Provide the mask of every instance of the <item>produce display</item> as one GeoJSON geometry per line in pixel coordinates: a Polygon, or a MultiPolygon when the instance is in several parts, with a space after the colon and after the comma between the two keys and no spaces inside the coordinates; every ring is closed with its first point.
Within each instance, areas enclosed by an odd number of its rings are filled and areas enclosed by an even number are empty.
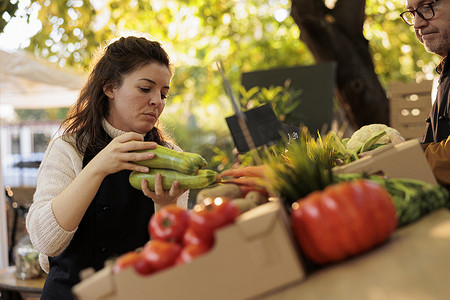
{"type": "MultiPolygon", "coordinates": [[[[295,264],[295,259],[300,258],[299,268],[304,274],[367,252],[376,247],[388,242],[395,230],[412,223],[433,211],[442,208],[450,208],[450,193],[445,187],[409,178],[387,178],[376,170],[376,174],[354,173],[335,174],[333,168],[359,159],[370,151],[386,145],[400,143],[403,139],[397,130],[381,124],[371,124],[361,128],[348,139],[341,139],[334,131],[314,139],[305,128],[298,139],[287,142],[280,148],[268,153],[261,164],[244,166],[225,170],[219,174],[211,170],[203,169],[207,162],[197,154],[177,152],[169,149],[155,149],[155,158],[142,162],[151,169],[148,173],[132,172],[129,178],[130,184],[139,190],[141,180],[146,178],[150,189],[154,190],[155,175],[159,173],[163,175],[163,189],[169,190],[174,180],[178,180],[182,189],[199,189],[193,209],[189,210],[172,205],[165,206],[153,215],[148,225],[150,240],[140,248],[126,253],[115,259],[111,270],[126,287],[133,280],[141,285],[148,281],[144,277],[172,267],[173,273],[162,273],[152,277],[153,283],[152,290],[177,274],[183,279],[191,273],[206,274],[213,261],[227,261],[223,254],[231,253],[233,258],[240,257],[247,251],[251,254],[249,261],[263,267],[277,255],[277,238],[285,237],[282,249],[292,246],[292,255],[278,255],[284,257],[291,257],[287,264],[295,264]],[[272,205],[276,205],[278,210],[276,219],[272,217],[261,219],[261,212],[267,210],[272,205]],[[216,244],[214,253],[195,263],[196,258],[211,251],[216,244]],[[239,221],[219,233],[217,244],[215,239],[218,230],[234,223],[239,216],[239,221]],[[132,268],[136,273],[120,272],[132,268]],[[175,266],[192,263],[177,270],[175,266]],[[275,222],[282,231],[275,231],[275,222]],[[270,242],[264,239],[270,235],[270,242]]],[[[211,269],[211,275],[225,269],[221,264],[221,268],[211,269]]],[[[260,269],[251,264],[245,268],[255,271],[260,269]]],[[[289,284],[288,278],[278,284],[289,284]]],[[[389,151],[376,151],[378,155],[389,151]]],[[[237,274],[235,268],[229,273],[237,274]]]]}
{"type": "Polygon", "coordinates": [[[129,179],[130,184],[135,188],[141,190],[141,179],[146,179],[148,186],[151,191],[155,191],[155,181],[157,173],[162,175],[162,185],[164,190],[170,190],[173,182],[178,181],[181,189],[197,189],[206,187],[219,182],[218,173],[212,170],[201,169],[208,164],[205,159],[200,155],[195,153],[177,151],[158,145],[156,149],[141,150],[135,152],[151,152],[156,155],[151,159],[136,162],[136,163],[149,167],[150,171],[145,173],[134,171],[130,174],[129,179]]]}
{"type": "Polygon", "coordinates": [[[150,239],[142,248],[131,251],[122,255],[116,259],[112,270],[115,274],[126,268],[133,267],[137,273],[144,275],[149,275],[158,271],[163,270],[176,265],[188,263],[200,255],[208,252],[214,244],[216,230],[233,223],[242,212],[228,199],[220,197],[206,199],[202,204],[197,205],[190,211],[175,205],[169,205],[162,208],[153,215],[149,223],[148,229],[150,235],[150,239]]]}
{"type": "Polygon", "coordinates": [[[157,166],[164,169],[153,169],[147,174],[133,172],[129,182],[138,189],[142,178],[149,178],[149,187],[154,180],[153,175],[162,171],[164,178],[164,189],[169,189],[173,180],[179,180],[182,188],[202,188],[196,198],[196,207],[190,212],[177,208],[166,208],[155,215],[149,225],[149,231],[152,238],[144,247],[139,260],[137,254],[126,254],[122,260],[126,262],[138,260],[136,270],[145,274],[179,263],[190,261],[196,256],[208,251],[214,242],[214,231],[228,222],[223,219],[230,215],[232,220],[239,214],[268,201],[270,195],[277,196],[284,201],[291,217],[291,227],[300,248],[311,261],[322,264],[339,261],[366,251],[386,241],[395,229],[415,221],[429,212],[442,207],[450,207],[448,190],[438,185],[434,186],[417,180],[398,178],[393,179],[375,175],[359,174],[333,174],[332,168],[339,163],[348,163],[359,158],[361,154],[390,143],[397,143],[403,140],[397,130],[381,124],[372,124],[357,130],[350,139],[340,140],[333,131],[324,137],[313,138],[305,129],[302,133],[300,139],[287,144],[284,152],[270,155],[262,165],[225,170],[219,175],[213,171],[201,169],[202,165],[195,165],[191,156],[178,155],[173,159],[169,159],[170,153],[165,152],[157,166]],[[225,197],[232,206],[214,206],[210,199],[221,199],[225,197]],[[176,170],[171,170],[177,160],[184,163],[176,170]],[[160,252],[166,253],[164,263],[157,257],[160,252]],[[162,265],[156,265],[150,258],[154,258],[162,265]],[[214,187],[203,188],[210,185],[214,187]]]}
{"type": "Polygon", "coordinates": [[[303,131],[299,140],[287,144],[285,151],[269,157],[264,165],[244,167],[222,172],[221,178],[233,177],[222,181],[261,188],[265,187],[267,192],[279,196],[285,203],[291,215],[291,225],[300,247],[308,258],[319,264],[338,261],[363,252],[387,240],[394,230],[417,220],[430,212],[443,207],[450,207],[449,194],[444,187],[406,178],[387,178],[377,175],[357,174],[333,174],[332,168],[341,162],[343,152],[356,159],[359,154],[390,143],[397,143],[403,139],[395,130],[384,125],[374,124],[365,127],[355,133],[350,140],[342,142],[333,131],[324,137],[313,138],[307,131],[303,131]],[[350,147],[338,150],[351,140],[350,147]]]}

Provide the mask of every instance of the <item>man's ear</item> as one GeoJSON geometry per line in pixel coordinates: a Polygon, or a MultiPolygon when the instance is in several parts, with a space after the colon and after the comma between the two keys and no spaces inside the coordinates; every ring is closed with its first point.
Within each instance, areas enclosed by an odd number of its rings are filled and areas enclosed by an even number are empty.
{"type": "Polygon", "coordinates": [[[114,99],[114,88],[112,84],[108,83],[103,86],[103,90],[106,96],[111,99],[114,99]]]}

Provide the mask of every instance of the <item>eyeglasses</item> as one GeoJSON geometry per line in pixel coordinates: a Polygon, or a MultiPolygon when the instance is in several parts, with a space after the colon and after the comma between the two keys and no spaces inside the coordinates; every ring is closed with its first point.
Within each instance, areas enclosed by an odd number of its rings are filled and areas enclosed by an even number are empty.
{"type": "Polygon", "coordinates": [[[433,5],[439,0],[434,0],[433,2],[421,5],[414,10],[406,11],[401,13],[400,16],[407,24],[411,26],[414,25],[414,21],[415,15],[416,14],[424,20],[428,20],[432,19],[435,15],[435,13],[433,9],[433,5]]]}

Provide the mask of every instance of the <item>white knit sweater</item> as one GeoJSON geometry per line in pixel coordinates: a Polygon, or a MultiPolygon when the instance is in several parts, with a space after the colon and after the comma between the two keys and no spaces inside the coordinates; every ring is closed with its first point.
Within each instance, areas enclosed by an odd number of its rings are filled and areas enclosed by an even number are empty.
{"type": "MultiPolygon", "coordinates": [[[[69,244],[77,229],[71,231],[67,231],[60,226],[55,218],[52,209],[52,201],[56,197],[72,182],[82,169],[82,163],[83,157],[76,148],[75,143],[75,139],[71,136],[69,141],[60,137],[56,138],[50,142],[40,166],[38,174],[36,191],[33,198],[33,203],[30,208],[26,220],[26,226],[33,245],[40,253],[39,261],[43,270],[48,273],[49,269],[48,256],[56,256],[63,252],[69,244]]],[[[104,119],[103,128],[112,139],[126,132],[115,128],[104,119]]],[[[187,208],[189,190],[177,199],[177,204],[182,207],[187,208]]],[[[173,148],[178,151],[182,150],[174,144],[173,148]]]]}

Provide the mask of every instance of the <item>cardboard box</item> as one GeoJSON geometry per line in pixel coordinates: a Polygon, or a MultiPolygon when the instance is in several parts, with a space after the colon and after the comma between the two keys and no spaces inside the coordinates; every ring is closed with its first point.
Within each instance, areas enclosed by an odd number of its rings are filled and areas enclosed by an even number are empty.
{"type": "Polygon", "coordinates": [[[379,148],[371,152],[371,154],[349,164],[333,168],[333,172],[337,174],[342,173],[355,173],[382,174],[389,178],[408,178],[420,180],[436,185],[437,183],[419,142],[415,139],[395,145],[387,145],[379,148]]]}
{"type": "Polygon", "coordinates": [[[247,299],[304,279],[305,275],[296,244],[289,228],[287,216],[283,207],[277,200],[259,206],[241,215],[234,224],[217,231],[216,236],[216,243],[211,251],[188,264],[173,267],[145,277],[137,274],[132,267],[117,274],[112,275],[110,267],[106,267],[78,284],[72,290],[79,300],[96,299],[170,299],[247,299]]]}

